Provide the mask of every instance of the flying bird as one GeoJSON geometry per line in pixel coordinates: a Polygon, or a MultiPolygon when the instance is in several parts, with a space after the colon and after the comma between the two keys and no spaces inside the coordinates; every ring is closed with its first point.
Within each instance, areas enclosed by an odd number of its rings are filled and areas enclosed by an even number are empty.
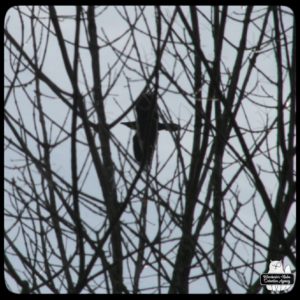
{"type": "Polygon", "coordinates": [[[138,100],[137,98],[135,109],[137,117],[136,121],[130,122],[123,122],[122,124],[136,131],[135,135],[133,137],[133,146],[134,154],[135,158],[139,164],[144,165],[149,165],[152,159],[153,154],[157,140],[159,130],[176,131],[180,129],[179,125],[172,123],[159,123],[158,118],[157,98],[153,91],[148,91],[139,96],[138,100]]]}

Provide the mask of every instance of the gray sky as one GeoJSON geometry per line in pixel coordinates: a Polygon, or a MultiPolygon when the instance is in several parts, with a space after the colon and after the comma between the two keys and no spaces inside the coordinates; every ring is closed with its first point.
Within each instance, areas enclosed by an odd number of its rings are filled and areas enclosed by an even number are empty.
{"type": "MultiPolygon", "coordinates": [[[[116,85],[105,100],[105,107],[108,123],[112,122],[129,106],[145,85],[145,80],[136,81],[140,76],[136,73],[141,71],[138,63],[130,60],[128,64],[132,69],[120,70],[121,74],[116,85]],[[129,89],[126,76],[130,83],[129,89]]],[[[229,15],[236,19],[228,20],[225,30],[225,37],[231,43],[225,42],[222,54],[223,86],[227,84],[236,54],[230,44],[239,45],[241,28],[237,20],[243,20],[244,6],[229,7],[229,15]]],[[[57,41],[50,35],[43,70],[56,84],[71,92],[71,85],[66,75],[57,41]]],[[[124,15],[124,8],[111,6],[97,18],[98,33],[103,40],[107,38],[111,41],[123,34],[127,26],[120,15],[124,15]]],[[[159,97],[160,110],[166,113],[166,107],[174,122],[184,126],[188,123],[194,113],[192,107],[179,95],[168,92],[159,97]]],[[[256,106],[247,99],[242,102],[246,112],[240,110],[237,116],[238,125],[247,127],[249,121],[253,130],[260,130],[264,128],[266,121],[274,119],[276,111],[256,106]]],[[[267,215],[262,217],[261,223],[257,227],[255,213],[260,214],[265,210],[259,198],[241,208],[239,216],[249,227],[255,228],[256,233],[255,237],[262,243],[267,245],[268,238],[263,230],[269,231],[270,223],[267,215]],[[254,211],[253,202],[257,211],[254,211]]],[[[69,131],[71,127],[71,115],[65,105],[42,83],[43,107],[48,116],[61,125],[69,113],[65,128],[69,131]]],[[[276,106],[276,91],[261,74],[256,74],[250,78],[247,91],[257,84],[251,99],[265,105],[276,106]],[[260,95],[266,95],[263,99],[260,95]]],[[[70,140],[53,151],[51,159],[55,170],[67,181],[71,181],[70,154],[70,140]]],[[[203,16],[199,19],[201,38],[201,46],[207,58],[213,59],[211,28],[205,18],[210,18],[210,7],[200,7],[203,16]]],[[[152,64],[156,60],[149,38],[142,32],[147,30],[142,17],[137,24],[136,39],[142,59],[152,64]]],[[[181,88],[191,93],[192,88],[180,64],[166,53],[162,59],[164,67],[174,71],[174,77],[181,88]]],[[[74,20],[67,17],[75,14],[74,7],[56,6],[58,15],[64,15],[64,21],[60,23],[65,40],[74,41],[74,20]]],[[[34,131],[33,110],[23,90],[16,91],[17,104],[27,128],[34,131]]],[[[162,132],[159,136],[157,149],[159,168],[175,148],[172,136],[168,133],[162,132]]],[[[277,74],[273,51],[267,51],[270,46],[266,46],[266,52],[258,57],[257,63],[272,80],[276,80],[277,74]]],[[[235,193],[241,195],[241,201],[245,203],[254,196],[254,191],[244,171],[234,185],[235,193]]],[[[112,130],[113,134],[125,148],[129,147],[129,151],[132,156],[132,131],[118,123],[112,130]]],[[[16,40],[20,39],[20,20],[15,8],[11,8],[6,15],[7,28],[16,40]]],[[[100,49],[101,75],[103,76],[116,60],[116,54],[108,46],[100,49]]],[[[81,94],[86,95],[84,79],[92,85],[90,58],[86,49],[80,52],[86,78],[80,76],[81,94]]],[[[82,189],[97,198],[102,193],[92,167],[82,189]]],[[[251,25],[247,39],[247,46],[251,54],[259,36],[262,18],[255,21],[255,26],[251,25]]],[[[156,219],[157,213],[155,205],[151,202],[148,209],[149,224],[148,229],[149,239],[155,236],[157,229],[156,219]]],[[[174,154],[167,166],[157,177],[162,184],[173,176],[176,166],[176,154],[174,154]]],[[[24,50],[32,56],[32,46],[29,19],[24,15],[24,50]]],[[[277,182],[274,174],[261,173],[261,178],[265,185],[267,192],[271,195],[277,188],[277,182]]],[[[83,217],[86,213],[86,221],[91,227],[103,226],[100,220],[83,207],[83,217]]],[[[191,284],[190,291],[196,293],[210,291],[204,279],[191,284]]],[[[155,285],[152,269],[144,270],[145,279],[141,283],[141,289],[155,285]]],[[[18,154],[11,151],[5,151],[5,165],[10,166],[17,165],[18,154]]],[[[190,152],[192,147],[193,132],[186,132],[180,143],[190,152]]],[[[153,7],[147,7],[145,15],[150,27],[155,34],[154,12],[153,7]]],[[[266,158],[261,155],[255,158],[255,164],[263,169],[271,170],[270,164],[266,158]]],[[[113,45],[121,52],[128,53],[129,46],[125,46],[128,37],[126,35],[113,45]]],[[[183,47],[178,46],[177,50],[183,59],[187,67],[191,66],[190,55],[183,47]]],[[[78,158],[79,165],[84,164],[89,167],[91,159],[86,163],[87,147],[78,146],[82,154],[78,158]]],[[[224,202],[228,220],[235,212],[235,203],[231,201],[224,202]]],[[[238,165],[227,167],[224,171],[224,177],[229,181],[238,169],[238,165]]],[[[12,97],[4,108],[15,116],[18,107],[12,97]]],[[[251,247],[247,248],[244,243],[240,250],[250,264],[252,257],[251,247]]],[[[7,57],[7,50],[5,50],[5,72],[9,77],[13,75],[7,57]]],[[[25,70],[19,77],[25,82],[32,80],[32,73],[25,70]]],[[[41,29],[39,21],[47,24],[44,12],[40,11],[40,18],[36,25],[37,34],[41,29]]],[[[203,249],[211,249],[212,239],[203,236],[203,249]]],[[[287,227],[292,227],[295,222],[295,206],[293,206],[287,227]]],[[[59,130],[48,123],[48,130],[54,140],[59,130]]],[[[112,154],[114,160],[119,167],[118,149],[112,145],[112,154]]],[[[17,176],[16,170],[5,169],[5,177],[10,178],[17,176]]],[[[293,24],[293,16],[285,15],[284,22],[287,28],[293,24]]],[[[182,24],[178,19],[174,26],[178,34],[182,36],[182,24]]],[[[239,142],[234,137],[230,143],[236,150],[241,152],[239,142]]],[[[232,163],[232,151],[225,152],[225,163],[232,163]]],[[[276,131],[269,138],[270,147],[276,146],[276,131]]],[[[159,80],[162,88],[168,87],[168,80],[162,75],[159,80]]],[[[35,87],[32,83],[26,86],[26,92],[33,96],[35,87]]],[[[102,83],[103,93],[106,91],[110,78],[106,77],[102,83]]],[[[127,163],[125,170],[130,178],[135,173],[127,163]]],[[[161,9],[167,15],[171,15],[173,7],[168,6],[161,9]]],[[[133,6],[127,10],[133,21],[136,13],[133,6]]],[[[232,282],[233,292],[242,292],[242,289],[232,282]]],[[[134,115],[132,111],[123,121],[134,120],[134,115]]],[[[28,141],[33,152],[37,151],[34,141],[28,141]]],[[[207,85],[202,90],[204,99],[201,101],[206,102],[207,85]]],[[[86,35],[82,34],[81,45],[86,45],[86,35]]],[[[264,11],[264,7],[256,7],[257,15],[264,11]]],[[[272,35],[272,26],[271,21],[266,32],[272,35]]],[[[183,157],[187,166],[190,159],[188,154],[183,157]]],[[[264,270],[264,264],[257,265],[258,272],[264,270]]],[[[83,130],[78,135],[84,142],[85,138],[83,130]]],[[[211,221],[207,223],[207,232],[211,232],[211,221]]],[[[195,212],[199,214],[203,206],[198,205],[195,212]]],[[[205,198],[205,188],[200,194],[201,200],[205,198]]],[[[20,7],[24,14],[29,12],[26,7],[20,7]]],[[[5,135],[12,136],[6,125],[5,135]]],[[[286,86],[284,97],[288,95],[290,89],[286,86]]],[[[240,80],[243,81],[246,71],[242,71],[240,80]]],[[[168,191],[161,191],[161,196],[167,196],[168,191]]],[[[236,226],[245,227],[237,219],[236,226]]],[[[209,173],[204,185],[207,186],[210,177],[209,173]]],[[[40,46],[45,47],[45,35],[40,46]]],[[[90,99],[88,94],[85,99],[88,106],[90,99]]],[[[247,141],[250,145],[252,140],[250,133],[247,141]]],[[[73,55],[71,47],[68,46],[69,55],[73,55]]],[[[181,236],[178,229],[172,234],[181,236]]],[[[13,289],[14,283],[6,278],[13,289]]],[[[193,118],[188,128],[192,130],[193,118]]],[[[234,241],[236,237],[229,236],[228,239],[234,241]]],[[[153,166],[157,163],[155,154],[153,166]]],[[[22,240],[17,244],[22,248],[22,240]]],[[[172,269],[167,267],[167,271],[171,273],[172,269]]],[[[136,187],[143,186],[141,181],[136,187]]],[[[165,34],[165,25],[161,33],[165,34]]],[[[244,57],[246,66],[248,57],[244,57]]],[[[171,242],[165,251],[172,246],[171,242]]],[[[118,192],[123,193],[120,186],[118,192]]],[[[170,90],[176,90],[171,85],[170,90]]],[[[167,47],[166,51],[173,51],[167,47]]],[[[204,76],[208,81],[208,74],[204,76]]],[[[245,267],[245,274],[249,275],[245,267]]]]}

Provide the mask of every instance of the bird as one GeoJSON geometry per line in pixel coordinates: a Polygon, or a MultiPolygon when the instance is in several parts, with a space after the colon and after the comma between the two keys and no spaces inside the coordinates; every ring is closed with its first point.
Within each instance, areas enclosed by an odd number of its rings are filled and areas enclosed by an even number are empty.
{"type": "Polygon", "coordinates": [[[150,165],[157,140],[158,135],[158,131],[164,130],[171,131],[176,131],[180,129],[179,125],[172,123],[159,123],[157,101],[156,95],[152,90],[142,93],[136,101],[135,107],[136,115],[137,116],[136,121],[126,122],[120,123],[136,131],[135,135],[133,137],[133,146],[134,156],[137,162],[141,165],[150,165]]]}

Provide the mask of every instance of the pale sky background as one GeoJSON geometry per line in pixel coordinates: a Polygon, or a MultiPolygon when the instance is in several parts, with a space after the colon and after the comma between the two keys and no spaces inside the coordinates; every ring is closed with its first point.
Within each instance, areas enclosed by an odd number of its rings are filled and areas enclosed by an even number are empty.
{"type": "MultiPolygon", "coordinates": [[[[106,100],[105,106],[108,123],[113,122],[121,113],[120,106],[125,110],[140,92],[145,85],[144,81],[130,83],[132,100],[123,74],[106,100]]],[[[50,38],[43,70],[58,86],[63,86],[71,92],[70,82],[66,78],[66,74],[57,43],[50,38]]],[[[111,40],[121,35],[126,27],[121,17],[112,5],[97,19],[98,33],[102,32],[111,40]]],[[[174,121],[184,127],[193,113],[192,107],[179,95],[167,93],[162,97],[174,121]]],[[[71,171],[69,155],[70,151],[70,142],[52,152],[52,161],[55,168],[63,178],[70,182],[71,171]]],[[[61,125],[67,113],[66,107],[42,84],[42,91],[53,98],[43,97],[43,103],[44,111],[61,125]]],[[[272,121],[275,112],[255,106],[248,101],[244,104],[254,130],[261,130],[265,125],[267,113],[272,121]]],[[[57,14],[66,16],[64,21],[60,23],[64,37],[72,42],[74,38],[74,20],[66,17],[75,14],[75,7],[60,6],[56,8],[57,14]]],[[[160,132],[157,149],[160,167],[174,148],[174,144],[171,134],[164,132],[160,132]]],[[[208,58],[213,58],[211,30],[205,18],[200,18],[199,22],[200,26],[202,49],[208,58]]],[[[34,131],[32,106],[28,103],[22,91],[18,90],[17,95],[18,102],[26,127],[34,131]]],[[[129,147],[129,151],[132,156],[132,140],[133,132],[121,124],[117,124],[112,131],[125,148],[129,147]]],[[[20,21],[14,7],[6,13],[5,25],[17,41],[20,37],[20,21]]],[[[136,37],[142,57],[151,63],[156,60],[148,38],[142,33],[137,33],[136,37]]],[[[275,79],[277,73],[272,52],[259,56],[257,62],[264,71],[275,79]]],[[[275,99],[256,97],[261,102],[265,100],[265,104],[275,105],[276,91],[261,75],[255,94],[263,94],[262,86],[275,99]]],[[[240,38],[241,28],[234,20],[228,20],[225,31],[225,35],[233,44],[238,45],[240,38]]],[[[235,185],[236,192],[243,196],[245,202],[252,196],[253,190],[243,172],[238,181],[238,186],[235,185]]],[[[83,189],[98,197],[101,191],[93,169],[91,169],[83,189]]],[[[102,76],[116,58],[110,49],[106,48],[100,50],[101,68],[102,76]]],[[[249,227],[253,227],[256,222],[253,211],[252,203],[243,207],[239,213],[239,217],[245,221],[249,227]]],[[[173,176],[176,165],[176,153],[159,176],[160,183],[166,182],[173,176]]],[[[154,205],[150,204],[148,210],[150,223],[148,227],[149,235],[154,237],[157,231],[156,212],[154,205]]],[[[222,58],[226,63],[226,67],[232,68],[232,63],[236,57],[228,43],[224,43],[222,58]]],[[[25,41],[24,50],[32,56],[32,44],[30,37],[28,18],[24,18],[25,26],[25,41]]],[[[270,194],[277,189],[273,174],[261,176],[266,188],[270,194]]],[[[251,25],[248,36],[247,44],[248,48],[256,44],[260,32],[251,25]]],[[[190,291],[196,293],[209,291],[205,280],[200,280],[201,286],[198,281],[190,285],[190,291]]],[[[228,14],[239,19],[243,19],[244,6],[229,7],[228,14]]],[[[5,154],[5,165],[12,165],[18,164],[14,159],[19,156],[8,150],[5,154]]],[[[153,7],[148,7],[145,14],[154,33],[155,32],[154,15],[153,7]]],[[[192,148],[192,132],[187,132],[180,142],[188,149],[192,148]]],[[[179,76],[180,66],[176,72],[178,76],[177,81],[181,87],[191,90],[185,76],[179,76]]],[[[86,221],[93,227],[101,226],[98,219],[88,216],[90,212],[86,211],[86,221]]],[[[147,276],[141,282],[141,288],[155,285],[153,278],[147,276]]],[[[257,228],[256,239],[265,244],[268,239],[261,230],[257,228]]],[[[4,59],[5,73],[12,77],[11,71],[6,50],[4,59]]],[[[8,101],[6,108],[11,114],[16,115],[16,106],[14,101],[8,101]]],[[[294,225],[296,217],[295,206],[293,206],[287,227],[294,225]]],[[[163,57],[163,65],[172,69],[174,62],[167,55],[163,57]]],[[[237,119],[240,126],[247,126],[245,117],[240,109],[237,119]]],[[[224,170],[224,177],[230,179],[237,167],[231,167],[224,170]]],[[[264,158],[258,157],[254,162],[264,168],[270,168],[264,158]]],[[[89,56],[82,53],[83,64],[86,71],[90,68],[89,56]]],[[[268,232],[270,225],[268,217],[264,216],[260,224],[268,232]]],[[[211,249],[211,237],[203,240],[202,245],[204,249],[211,249]]],[[[32,79],[32,74],[25,70],[21,76],[25,82],[32,79]]],[[[286,15],[284,22],[287,28],[293,24],[293,17],[286,15]]],[[[16,176],[16,172],[5,168],[5,177],[11,178],[16,176]]],[[[127,77],[133,80],[137,78],[136,74],[127,70],[123,70],[127,77]]],[[[210,18],[210,7],[201,6],[201,12],[210,18]]],[[[251,263],[252,254],[246,249],[240,249],[251,263]]],[[[112,146],[113,159],[118,162],[118,151],[116,147],[112,146]]],[[[161,75],[159,84],[165,88],[169,82],[161,75]]],[[[115,46],[122,49],[127,39],[123,37],[115,46]]],[[[233,212],[230,203],[225,203],[229,219],[233,212]]],[[[34,85],[27,85],[25,90],[33,96],[34,90],[34,85]]],[[[255,201],[258,212],[263,209],[260,198],[255,201]]],[[[162,11],[171,16],[172,7],[162,7],[162,11]]],[[[130,177],[135,174],[128,164],[125,170],[130,177]]],[[[13,291],[18,290],[14,282],[6,278],[13,291]]],[[[134,120],[134,115],[131,111],[123,121],[134,120]]],[[[231,288],[235,293],[243,291],[236,285],[232,284],[231,288]]],[[[230,153],[226,153],[224,161],[228,163],[232,161],[230,153]]],[[[239,151],[239,142],[232,140],[231,144],[239,151]]],[[[80,164],[84,162],[85,157],[84,153],[77,158],[80,164]]],[[[264,270],[265,263],[256,266],[257,271],[264,270]]],[[[178,27],[178,31],[181,35],[181,24],[178,20],[174,26],[178,27]]],[[[107,79],[101,84],[105,93],[107,85],[107,79]]],[[[256,78],[251,77],[249,87],[255,84],[256,78]]],[[[134,7],[128,9],[129,14],[135,15],[134,7]]],[[[227,81],[227,75],[221,78],[224,85],[227,81]]],[[[70,117],[66,125],[66,130],[70,129],[70,117]]],[[[5,126],[5,135],[12,135],[5,126]]],[[[53,138],[58,130],[53,127],[53,138]]],[[[79,136],[85,139],[83,129],[79,136]]],[[[262,20],[258,20],[256,25],[260,27],[262,20]]],[[[165,111],[163,105],[159,103],[161,111],[165,111]]],[[[27,8],[22,6],[21,10],[26,13],[27,8]]],[[[204,97],[207,93],[206,86],[203,90],[204,97]]],[[[212,231],[207,222],[207,232],[212,231]]],[[[86,74],[91,81],[91,72],[86,74]]],[[[190,61],[186,58],[186,64],[190,66],[190,61]]],[[[241,72],[241,83],[245,74],[241,72]]],[[[200,204],[195,211],[199,214],[200,204]]],[[[85,95],[84,84],[81,93],[85,95]]],[[[192,130],[193,120],[188,128],[192,130]]],[[[276,135],[274,131],[274,144],[276,143],[276,135]]],[[[81,43],[86,44],[83,36],[81,43]]],[[[263,11],[264,7],[255,7],[263,11]]],[[[284,98],[288,96],[286,88],[284,98]]],[[[45,16],[40,12],[40,19],[45,16]]],[[[163,36],[165,32],[165,26],[163,26],[163,36]]],[[[186,156],[186,164],[190,158],[186,156]]],[[[117,7],[122,12],[124,8],[117,7]]],[[[292,12],[286,6],[285,10],[292,12]]],[[[23,247],[21,241],[18,247],[23,247]]],[[[153,164],[157,164],[155,158],[153,164]]]]}

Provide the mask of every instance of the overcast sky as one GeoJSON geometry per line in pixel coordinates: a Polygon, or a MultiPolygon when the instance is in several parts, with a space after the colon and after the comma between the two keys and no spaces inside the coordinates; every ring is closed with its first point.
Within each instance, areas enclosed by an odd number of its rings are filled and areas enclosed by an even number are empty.
{"type": "MultiPolygon", "coordinates": [[[[145,85],[145,81],[137,81],[138,63],[130,61],[133,70],[123,71],[116,85],[105,100],[105,107],[108,124],[112,122],[125,110],[139,94],[145,85]]],[[[193,108],[180,95],[170,92],[164,93],[162,88],[168,88],[168,80],[162,75],[160,79],[161,87],[159,101],[160,110],[164,113],[168,111],[173,121],[189,129],[182,138],[181,144],[191,152],[193,137],[193,108]]],[[[116,54],[108,47],[101,48],[105,43],[106,38],[112,41],[122,35],[126,27],[126,23],[121,16],[124,12],[123,7],[112,7],[107,8],[105,12],[97,19],[98,33],[104,41],[100,45],[101,74],[104,75],[116,59],[116,54]]],[[[19,76],[25,82],[30,82],[25,88],[16,90],[17,105],[13,98],[7,102],[5,109],[13,115],[17,116],[17,106],[22,115],[24,123],[28,129],[35,132],[33,109],[25,94],[35,95],[35,87],[32,81],[32,73],[25,70],[19,76]]],[[[58,86],[63,86],[65,90],[72,92],[70,82],[67,78],[60,51],[56,41],[51,37],[48,44],[43,70],[58,86]]],[[[43,96],[43,107],[48,116],[58,123],[63,124],[69,109],[41,82],[43,96]]],[[[66,142],[52,152],[52,162],[55,170],[67,181],[71,180],[71,162],[69,158],[70,148],[70,143],[66,142]]],[[[245,108],[253,130],[262,130],[266,124],[266,117],[274,119],[276,111],[256,106],[249,102],[244,103],[245,108]]],[[[211,7],[201,6],[201,11],[204,17],[200,18],[201,46],[207,58],[213,59],[211,28],[205,18],[211,18],[211,7]]],[[[236,20],[242,19],[245,7],[239,6],[229,7],[229,13],[235,20],[228,20],[225,31],[225,37],[233,44],[237,45],[240,41],[241,27],[236,20]]],[[[152,65],[155,61],[155,55],[149,39],[143,32],[146,28],[142,19],[137,25],[136,39],[142,58],[152,65]]],[[[175,147],[172,136],[166,132],[160,132],[156,154],[152,165],[156,166],[158,156],[158,166],[161,167],[175,147]]],[[[252,99],[267,105],[274,105],[277,91],[261,76],[255,89],[252,99]],[[260,97],[265,91],[269,94],[269,98],[260,97]]],[[[70,17],[75,14],[75,8],[71,6],[59,6],[56,13],[64,17],[60,23],[65,40],[74,41],[74,20],[70,17]]],[[[118,123],[112,130],[113,134],[125,148],[129,148],[129,152],[133,156],[132,143],[133,131],[118,123]]],[[[5,22],[7,29],[19,42],[21,35],[19,16],[14,6],[7,12],[5,22]]],[[[257,63],[271,79],[276,80],[276,66],[271,51],[258,57],[257,63]]],[[[236,54],[229,43],[224,43],[222,58],[224,62],[222,82],[225,86],[228,80],[227,68],[231,70],[236,54]]],[[[25,16],[30,13],[26,7],[20,7],[24,14],[24,49],[29,56],[33,55],[30,27],[30,19],[25,16]]],[[[245,202],[253,196],[253,188],[243,173],[235,186],[237,194],[242,194],[245,202]]],[[[101,192],[93,167],[84,183],[84,190],[90,194],[98,197],[101,192]]],[[[87,94],[83,80],[92,81],[89,56],[83,49],[81,53],[82,64],[85,68],[85,79],[81,75],[79,79],[82,95],[87,94]]],[[[175,154],[158,177],[162,184],[166,183],[174,174],[177,159],[175,154]]],[[[249,227],[254,227],[256,220],[251,202],[239,211],[240,218],[246,222],[249,227]]],[[[250,26],[247,42],[250,56],[252,47],[256,44],[259,36],[262,19],[256,21],[257,28],[250,26]]],[[[156,210],[154,205],[149,205],[149,235],[154,237],[157,231],[156,216],[156,210]]],[[[273,174],[262,174],[262,178],[269,195],[278,187],[273,174]]],[[[184,89],[192,91],[186,76],[182,75],[180,68],[174,67],[174,73],[178,84],[184,89]]],[[[5,151],[5,165],[10,166],[18,165],[19,154],[12,151],[5,151]]],[[[153,7],[148,7],[145,14],[150,28],[155,32],[154,11],[153,7]]],[[[191,291],[196,293],[210,290],[203,279],[200,289],[198,281],[191,285],[191,291]]],[[[92,227],[101,226],[101,222],[86,210],[86,220],[92,227]]],[[[164,67],[172,69],[175,65],[174,60],[170,55],[164,55],[162,60],[164,67]]],[[[126,35],[113,45],[121,51],[127,52],[126,35]]],[[[5,73],[11,78],[13,74],[5,48],[5,73]]],[[[256,166],[270,169],[264,157],[260,156],[255,159],[256,166]]],[[[230,179],[239,166],[235,165],[224,170],[224,177],[230,179]]],[[[247,127],[247,121],[244,114],[241,110],[237,116],[238,125],[247,127]]],[[[79,146],[79,150],[83,153],[78,158],[79,165],[85,163],[85,155],[88,148],[79,146]]],[[[262,230],[257,229],[256,238],[262,243],[266,244],[266,236],[262,230]]],[[[185,60],[187,66],[191,65],[185,49],[178,47],[178,52],[185,60]]],[[[5,178],[12,178],[18,176],[16,170],[10,169],[5,169],[5,178]]],[[[112,158],[120,167],[118,149],[112,146],[112,158]]],[[[284,23],[287,28],[293,24],[293,17],[285,14],[284,23]]],[[[271,227],[267,216],[262,219],[261,224],[266,231],[271,227]]],[[[151,277],[141,282],[141,288],[154,285],[151,277]]],[[[49,132],[55,139],[58,129],[47,123],[49,132]]],[[[295,222],[295,209],[290,214],[290,222],[287,227],[292,227],[295,222]]],[[[133,21],[136,13],[134,6],[126,9],[133,21]]],[[[39,11],[39,19],[43,24],[47,24],[45,12],[39,11]]],[[[225,203],[229,219],[234,213],[230,203],[225,203]]],[[[106,77],[101,84],[105,94],[110,79],[106,77]]],[[[161,7],[167,16],[171,16],[173,7],[161,7]]],[[[228,151],[225,155],[225,162],[229,164],[233,161],[231,155],[228,151]]],[[[257,83],[257,78],[251,76],[248,90],[257,83]]],[[[132,110],[123,121],[135,120],[135,116],[132,110]]],[[[130,178],[134,173],[132,168],[127,164],[125,170],[130,178]]],[[[182,35],[181,22],[175,21],[174,27],[182,35]]],[[[203,248],[210,249],[211,241],[203,239],[203,248]]],[[[258,199],[255,203],[258,215],[263,210],[258,199]]],[[[237,140],[233,139],[231,144],[239,152],[240,146],[237,140]]],[[[64,127],[70,131],[71,125],[71,113],[64,127]]],[[[203,89],[203,102],[207,101],[207,84],[203,89]]],[[[252,258],[251,253],[246,249],[244,253],[250,263],[252,258]]],[[[38,152],[33,142],[29,140],[28,142],[33,152],[38,152]]],[[[84,130],[80,129],[78,136],[85,140],[84,130]]],[[[86,45],[86,38],[83,33],[81,40],[81,45],[86,45]]],[[[37,37],[41,28],[39,22],[36,23],[37,37]]],[[[256,7],[258,16],[265,7],[256,7]]],[[[5,136],[12,136],[6,125],[5,136]]],[[[236,293],[241,291],[238,286],[233,284],[236,293]]],[[[184,158],[187,165],[190,158],[187,154],[184,158]]],[[[40,45],[45,48],[45,35],[40,45]]],[[[72,47],[68,46],[69,53],[72,58],[72,47]]],[[[243,81],[245,75],[243,71],[239,80],[243,81]]],[[[265,265],[261,264],[257,269],[262,271],[265,265]]],[[[267,26],[271,33],[272,23],[267,26]]],[[[286,98],[288,93],[287,88],[283,97],[286,98]]],[[[276,142],[276,132],[274,138],[272,147],[276,142]]],[[[195,213],[202,209],[200,204],[195,213]]],[[[142,186],[144,182],[139,182],[137,186],[142,186]]],[[[168,195],[166,190],[160,195],[168,195]]],[[[8,281],[13,289],[14,283],[8,281]]],[[[166,28],[162,28],[163,35],[166,28]]],[[[22,247],[21,240],[18,247],[22,247]]],[[[87,104],[90,99],[87,95],[87,104]]]]}

